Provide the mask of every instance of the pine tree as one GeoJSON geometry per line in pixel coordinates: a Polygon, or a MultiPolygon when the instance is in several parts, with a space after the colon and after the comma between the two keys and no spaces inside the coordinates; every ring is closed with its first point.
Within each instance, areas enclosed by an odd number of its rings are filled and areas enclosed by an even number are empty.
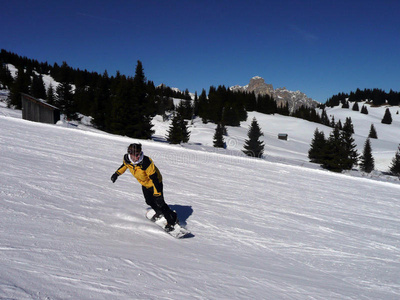
{"type": "Polygon", "coordinates": [[[56,100],[55,104],[66,117],[68,119],[77,119],[77,114],[78,108],[75,101],[74,102],[74,97],[71,84],[69,83],[73,81],[72,74],[72,69],[64,61],[62,65],[58,70],[57,75],[58,76],[56,80],[61,83],[56,87],[56,91],[55,96],[56,96],[56,100]]]}
{"type": "Polygon", "coordinates": [[[110,117],[111,105],[110,84],[110,80],[107,71],[105,71],[102,77],[97,80],[96,85],[94,89],[94,102],[92,108],[92,112],[91,114],[93,118],[92,123],[98,129],[106,131],[110,131],[110,117]]]}
{"type": "Polygon", "coordinates": [[[14,80],[6,64],[4,64],[0,63],[0,88],[10,88],[14,80]]]}
{"type": "Polygon", "coordinates": [[[254,92],[248,93],[247,92],[244,94],[245,100],[245,107],[247,111],[256,111],[257,109],[257,98],[254,92]]]}
{"type": "Polygon", "coordinates": [[[32,79],[32,83],[30,87],[30,93],[33,97],[41,99],[46,99],[46,90],[44,84],[42,75],[37,75],[33,74],[32,79]]]}
{"type": "Polygon", "coordinates": [[[369,138],[367,138],[367,139],[364,146],[363,153],[361,157],[361,160],[360,167],[362,171],[369,173],[374,170],[375,166],[374,161],[374,159],[372,155],[372,150],[369,138]]]}
{"type": "Polygon", "coordinates": [[[170,88],[167,88],[163,83],[162,85],[156,88],[156,95],[157,93],[156,99],[156,103],[157,111],[155,112],[159,115],[162,115],[163,119],[163,121],[167,121],[169,119],[167,113],[165,112],[170,111],[171,111],[175,109],[172,98],[169,97],[169,92],[170,88]]]}
{"type": "Polygon", "coordinates": [[[179,114],[182,118],[186,119],[188,118],[185,118],[186,114],[185,113],[185,109],[183,101],[180,101],[176,107],[176,109],[175,109],[177,114],[179,114]]]}
{"type": "Polygon", "coordinates": [[[342,168],[346,170],[350,170],[353,166],[357,164],[358,160],[358,155],[354,138],[352,136],[354,132],[354,128],[350,117],[348,117],[343,127],[341,134],[342,145],[344,153],[343,154],[342,161],[343,163],[342,168]]]}
{"type": "Polygon", "coordinates": [[[219,123],[218,124],[215,131],[213,143],[214,147],[219,148],[226,148],[226,144],[225,144],[223,136],[224,134],[224,126],[219,123]]]}
{"type": "Polygon", "coordinates": [[[172,120],[172,122],[168,131],[166,132],[168,133],[166,137],[167,141],[171,144],[177,144],[181,143],[182,139],[182,134],[180,124],[180,116],[179,118],[177,114],[172,120]]]}
{"type": "Polygon", "coordinates": [[[177,112],[181,115],[183,119],[190,120],[192,119],[193,114],[193,110],[192,101],[189,99],[185,99],[180,101],[176,109],[177,112]]]}
{"type": "Polygon", "coordinates": [[[283,115],[288,116],[290,115],[289,106],[288,102],[284,103],[286,104],[282,103],[277,109],[277,113],[283,115]]]}
{"type": "Polygon", "coordinates": [[[180,144],[181,142],[185,143],[189,141],[190,136],[190,132],[188,130],[187,125],[187,121],[184,120],[182,116],[178,113],[172,120],[172,122],[167,135],[167,141],[172,144],[180,144]]]}
{"type": "Polygon", "coordinates": [[[326,169],[337,172],[341,172],[344,168],[344,158],[346,157],[341,134],[339,127],[335,126],[328,139],[326,143],[326,147],[321,160],[322,163],[321,166],[326,169]]]}
{"type": "Polygon", "coordinates": [[[257,100],[256,112],[257,111],[266,114],[273,114],[277,112],[278,110],[277,104],[276,102],[270,95],[266,94],[264,95],[258,95],[257,100]]]}
{"type": "Polygon", "coordinates": [[[309,151],[308,152],[308,156],[311,162],[320,163],[321,163],[324,153],[326,149],[326,143],[325,136],[323,131],[320,132],[317,127],[314,133],[314,136],[311,142],[309,151]]]}
{"type": "Polygon", "coordinates": [[[21,97],[21,93],[24,93],[29,94],[30,77],[24,70],[23,68],[19,68],[17,74],[17,76],[10,88],[10,93],[8,97],[7,102],[8,107],[15,106],[16,109],[20,109],[22,108],[21,97]]]}
{"type": "MultiPolygon", "coordinates": [[[[190,97],[191,96],[187,96],[190,98],[185,99],[179,103],[182,105],[182,112],[181,114],[183,118],[187,120],[191,120],[193,116],[193,108],[192,101],[190,97]]],[[[189,93],[188,90],[187,93],[189,93]]]]}
{"type": "Polygon", "coordinates": [[[133,123],[141,121],[136,118],[135,112],[135,108],[141,109],[136,104],[132,95],[132,91],[131,82],[123,75],[119,75],[117,72],[117,76],[114,83],[115,85],[112,92],[112,106],[110,122],[110,126],[111,132],[120,135],[124,135],[136,138],[135,133],[133,127],[133,123]]]}
{"type": "Polygon", "coordinates": [[[152,129],[153,126],[152,121],[152,115],[154,111],[155,103],[151,101],[152,99],[148,98],[146,79],[141,61],[138,60],[132,85],[132,93],[133,101],[135,105],[132,118],[135,123],[129,124],[130,128],[130,136],[143,139],[150,139],[154,132],[152,129]]]}
{"type": "Polygon", "coordinates": [[[91,93],[92,89],[81,83],[77,84],[76,82],[75,84],[75,89],[73,95],[73,101],[75,104],[80,113],[84,114],[85,115],[89,115],[90,113],[89,105],[93,100],[93,93],[91,93]]]}
{"type": "Polygon", "coordinates": [[[330,126],[330,127],[334,128],[332,127],[336,127],[334,126],[336,125],[334,116],[332,115],[330,126]]]}
{"type": "Polygon", "coordinates": [[[154,132],[151,128],[153,126],[151,122],[155,104],[148,98],[146,80],[141,62],[139,60],[138,62],[133,80],[117,73],[115,90],[113,91],[114,95],[112,97],[112,117],[110,121],[110,127],[112,132],[118,134],[141,139],[149,139],[154,132]]]}
{"type": "Polygon", "coordinates": [[[207,102],[206,112],[205,117],[206,115],[208,120],[214,123],[217,123],[222,121],[223,104],[223,91],[227,89],[221,86],[217,89],[216,87],[212,86],[209,89],[208,97],[207,102]]]}
{"type": "Polygon", "coordinates": [[[328,117],[326,112],[324,108],[321,115],[321,122],[323,125],[330,126],[331,124],[328,117]]]}
{"type": "Polygon", "coordinates": [[[359,107],[358,102],[355,102],[353,105],[352,110],[355,111],[359,111],[359,107]]]}
{"type": "Polygon", "coordinates": [[[68,118],[66,119],[76,119],[77,117],[77,109],[74,100],[71,85],[67,82],[62,82],[57,86],[56,93],[56,106],[58,106],[59,107],[61,112],[68,118]]]}
{"type": "Polygon", "coordinates": [[[335,127],[338,127],[339,130],[343,130],[343,127],[340,119],[336,124],[335,127]]]}
{"type": "Polygon", "coordinates": [[[384,116],[381,122],[381,123],[386,124],[391,124],[392,122],[392,118],[389,108],[387,108],[385,112],[384,116]]]}
{"type": "Polygon", "coordinates": [[[253,119],[248,131],[248,138],[245,142],[244,148],[243,152],[247,155],[249,156],[261,158],[263,154],[264,148],[264,143],[258,139],[263,135],[263,134],[255,117],[253,119]]]}
{"type": "Polygon", "coordinates": [[[352,121],[350,117],[347,117],[343,126],[342,130],[348,133],[348,134],[352,134],[356,133],[354,131],[354,127],[352,123],[352,121]]]}
{"type": "Polygon", "coordinates": [[[328,139],[326,143],[325,151],[324,151],[321,159],[322,167],[333,171],[340,172],[344,170],[348,170],[352,168],[358,161],[358,155],[354,141],[351,131],[353,126],[351,123],[351,119],[346,120],[347,125],[345,130],[340,131],[339,126],[335,126],[328,139]]]}
{"type": "Polygon", "coordinates": [[[189,141],[190,137],[190,132],[188,128],[188,122],[186,121],[182,118],[180,124],[182,135],[182,141],[183,143],[187,143],[189,141]]]}
{"type": "Polygon", "coordinates": [[[370,130],[368,138],[370,138],[377,139],[378,137],[377,138],[377,133],[373,124],[371,124],[370,130]]]}
{"type": "Polygon", "coordinates": [[[228,106],[223,108],[222,119],[223,122],[229,126],[240,126],[240,119],[239,115],[238,110],[232,107],[232,106],[228,106]]]}
{"type": "Polygon", "coordinates": [[[396,156],[392,159],[392,163],[390,167],[390,171],[392,175],[400,176],[400,145],[399,148],[395,155],[396,156]]]}
{"type": "Polygon", "coordinates": [[[54,89],[51,83],[50,82],[49,88],[47,90],[46,95],[47,103],[51,105],[54,105],[56,100],[55,97],[54,89]]]}
{"type": "Polygon", "coordinates": [[[198,104],[198,116],[202,118],[202,122],[206,124],[209,122],[210,118],[209,116],[208,103],[209,102],[207,96],[205,89],[203,89],[202,92],[199,97],[198,104]]]}
{"type": "Polygon", "coordinates": [[[368,114],[368,110],[366,106],[364,105],[363,104],[361,111],[362,114],[368,114]]]}

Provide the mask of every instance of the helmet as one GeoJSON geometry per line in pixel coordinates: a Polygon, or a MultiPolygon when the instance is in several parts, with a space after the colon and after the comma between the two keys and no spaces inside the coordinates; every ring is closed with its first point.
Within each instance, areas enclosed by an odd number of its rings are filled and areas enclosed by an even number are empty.
{"type": "Polygon", "coordinates": [[[139,143],[133,143],[128,146],[127,153],[130,154],[139,154],[142,150],[142,145],[139,143]]]}

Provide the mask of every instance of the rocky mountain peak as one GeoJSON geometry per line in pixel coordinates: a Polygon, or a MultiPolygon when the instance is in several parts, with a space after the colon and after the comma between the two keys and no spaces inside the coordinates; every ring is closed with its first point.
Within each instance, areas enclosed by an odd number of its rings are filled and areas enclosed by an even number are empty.
{"type": "Polygon", "coordinates": [[[272,84],[267,84],[264,79],[258,76],[254,76],[256,77],[251,78],[250,82],[247,88],[247,91],[251,93],[252,92],[253,92],[257,95],[263,95],[267,94],[271,96],[274,90],[272,84]]]}
{"type": "Polygon", "coordinates": [[[257,95],[265,95],[267,94],[273,97],[277,103],[278,106],[288,103],[290,112],[294,111],[302,105],[309,107],[315,107],[320,103],[310,98],[305,94],[299,91],[291,91],[286,89],[285,87],[281,88],[274,89],[272,84],[267,84],[263,78],[258,76],[254,76],[256,77],[251,78],[249,84],[245,86],[240,86],[238,85],[231,87],[231,90],[238,91],[246,91],[250,93],[253,92],[257,95]]]}

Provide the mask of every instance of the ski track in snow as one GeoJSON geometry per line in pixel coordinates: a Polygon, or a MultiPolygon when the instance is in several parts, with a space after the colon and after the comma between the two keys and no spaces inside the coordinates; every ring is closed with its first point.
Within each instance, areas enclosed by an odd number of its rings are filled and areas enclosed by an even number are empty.
{"type": "Polygon", "coordinates": [[[121,165],[123,155],[132,139],[24,121],[15,118],[0,116],[0,173],[0,299],[400,299],[400,220],[400,185],[273,162],[196,151],[143,140],[145,153],[152,157],[163,174],[166,200],[179,214],[194,237],[181,240],[173,239],[144,217],[146,207],[139,185],[128,172],[112,184],[109,177],[121,165]]]}

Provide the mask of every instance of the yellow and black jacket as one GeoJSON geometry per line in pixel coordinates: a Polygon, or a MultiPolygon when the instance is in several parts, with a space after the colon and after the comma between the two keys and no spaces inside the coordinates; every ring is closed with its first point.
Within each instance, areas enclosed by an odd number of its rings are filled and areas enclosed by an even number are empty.
{"type": "Polygon", "coordinates": [[[116,172],[119,175],[121,175],[128,169],[141,185],[148,189],[153,187],[154,191],[154,196],[160,196],[162,192],[162,176],[158,169],[155,165],[151,158],[147,156],[143,156],[143,160],[137,164],[133,164],[129,158],[128,154],[124,154],[123,163],[120,167],[116,172]]]}

